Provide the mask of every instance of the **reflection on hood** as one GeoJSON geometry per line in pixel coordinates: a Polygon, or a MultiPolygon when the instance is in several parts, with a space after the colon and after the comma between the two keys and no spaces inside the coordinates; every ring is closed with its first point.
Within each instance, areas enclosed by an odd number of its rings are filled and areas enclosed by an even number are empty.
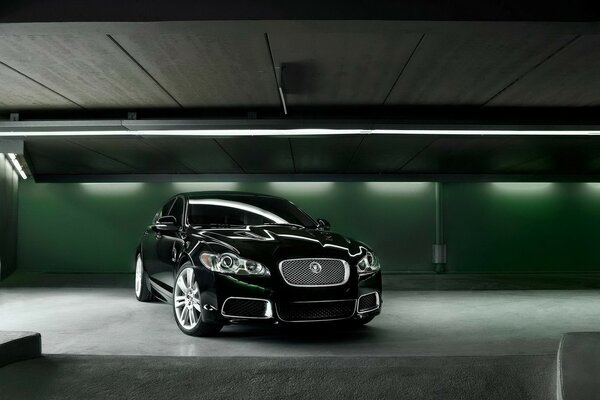
{"type": "Polygon", "coordinates": [[[271,250],[274,254],[279,248],[287,248],[289,253],[305,251],[312,253],[316,252],[313,256],[323,256],[323,252],[334,254],[339,253],[338,256],[351,259],[366,253],[367,249],[363,244],[332,232],[306,228],[294,225],[263,225],[234,228],[205,229],[198,228],[194,235],[209,245],[220,246],[238,254],[253,253],[257,251],[263,252],[271,250]]]}

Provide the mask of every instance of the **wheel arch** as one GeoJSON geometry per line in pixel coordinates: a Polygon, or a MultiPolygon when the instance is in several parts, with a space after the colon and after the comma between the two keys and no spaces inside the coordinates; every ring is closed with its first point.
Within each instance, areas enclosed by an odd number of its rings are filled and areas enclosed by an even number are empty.
{"type": "Polygon", "coordinates": [[[191,256],[187,253],[183,253],[179,259],[179,261],[177,269],[178,270],[187,262],[191,263],[193,267],[194,266],[195,266],[191,256]]]}

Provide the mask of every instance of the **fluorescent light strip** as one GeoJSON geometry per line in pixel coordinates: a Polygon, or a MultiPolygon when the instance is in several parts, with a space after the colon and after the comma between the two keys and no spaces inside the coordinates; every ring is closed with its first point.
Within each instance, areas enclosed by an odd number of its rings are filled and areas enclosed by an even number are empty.
{"type": "Polygon", "coordinates": [[[210,137],[241,136],[300,136],[323,135],[367,135],[374,134],[397,135],[435,135],[504,136],[508,135],[527,136],[577,136],[600,135],[600,131],[578,130],[496,130],[492,129],[486,130],[454,130],[450,129],[444,130],[410,129],[403,130],[397,129],[282,129],[209,129],[207,130],[125,130],[103,131],[34,131],[12,132],[0,132],[0,137],[41,137],[64,136],[206,136],[210,137]]]}
{"type": "Polygon", "coordinates": [[[23,169],[23,168],[17,158],[16,154],[13,153],[9,153],[8,156],[11,163],[16,172],[20,175],[22,179],[26,180],[27,176],[23,169]]]}
{"type": "Polygon", "coordinates": [[[492,135],[505,136],[516,135],[537,136],[541,135],[562,136],[575,136],[600,135],[600,131],[566,130],[372,130],[371,133],[374,134],[408,135],[471,135],[475,136],[492,135]]]}
{"type": "Polygon", "coordinates": [[[280,129],[274,130],[262,129],[258,130],[252,129],[226,129],[218,130],[210,129],[208,130],[126,130],[104,131],[46,131],[0,132],[0,137],[41,137],[64,136],[207,136],[211,137],[218,136],[276,136],[283,135],[296,136],[319,135],[334,135],[343,134],[347,135],[358,134],[370,134],[370,130],[327,129],[280,129]]]}

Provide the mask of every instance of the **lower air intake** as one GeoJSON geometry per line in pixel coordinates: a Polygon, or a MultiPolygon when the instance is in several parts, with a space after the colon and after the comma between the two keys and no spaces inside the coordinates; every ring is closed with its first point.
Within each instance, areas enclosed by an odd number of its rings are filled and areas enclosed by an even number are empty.
{"type": "Polygon", "coordinates": [[[378,305],[378,297],[377,293],[370,293],[372,294],[365,295],[361,297],[360,296],[359,303],[359,307],[358,305],[359,312],[364,312],[373,310],[377,309],[378,305]]]}
{"type": "Polygon", "coordinates": [[[341,300],[337,301],[313,302],[282,303],[277,305],[277,310],[280,319],[284,321],[308,321],[331,320],[342,319],[349,318],[353,316],[356,304],[355,300],[341,300]]]}
{"type": "Polygon", "coordinates": [[[266,300],[256,299],[228,298],[225,302],[222,308],[222,314],[228,317],[251,318],[265,318],[269,317],[267,314],[268,303],[266,300]]]}

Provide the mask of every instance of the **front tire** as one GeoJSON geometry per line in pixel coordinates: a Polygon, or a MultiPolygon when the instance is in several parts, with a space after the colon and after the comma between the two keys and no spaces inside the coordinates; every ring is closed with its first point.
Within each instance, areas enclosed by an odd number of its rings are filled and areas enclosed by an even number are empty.
{"type": "Polygon", "coordinates": [[[180,267],[177,274],[173,291],[173,309],[176,322],[181,331],[187,335],[196,336],[211,336],[215,335],[222,329],[222,325],[218,324],[210,324],[202,321],[202,309],[200,293],[195,271],[191,263],[187,262],[180,267]]]}
{"type": "Polygon", "coordinates": [[[152,300],[153,296],[151,291],[148,285],[147,273],[144,268],[142,259],[140,253],[136,257],[135,287],[135,294],[138,301],[144,302],[148,302],[152,300]]]}

